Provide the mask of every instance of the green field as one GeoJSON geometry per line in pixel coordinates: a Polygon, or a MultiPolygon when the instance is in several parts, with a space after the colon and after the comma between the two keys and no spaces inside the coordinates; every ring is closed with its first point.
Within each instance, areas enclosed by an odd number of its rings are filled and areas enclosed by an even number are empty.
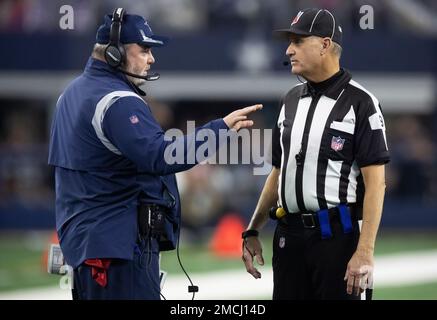
{"type": "MultiPolygon", "coordinates": [[[[57,286],[60,277],[47,274],[43,262],[43,250],[47,247],[49,237],[47,233],[35,233],[10,233],[0,235],[0,292],[42,286],[57,286]]],[[[180,254],[183,265],[190,274],[198,272],[211,272],[215,270],[234,269],[240,269],[244,268],[240,258],[232,258],[224,259],[216,256],[205,246],[193,245],[180,247],[180,254]]],[[[376,255],[384,255],[394,253],[409,252],[423,250],[437,249],[437,235],[433,233],[413,233],[403,234],[386,232],[377,240],[376,255]]],[[[374,299],[437,299],[437,282],[423,285],[383,288],[378,288],[374,294],[374,299]]],[[[181,273],[175,251],[163,253],[161,263],[163,269],[172,274],[181,273]]],[[[267,264],[271,261],[272,254],[271,245],[271,237],[263,237],[264,257],[267,264]]]]}
{"type": "Polygon", "coordinates": [[[382,288],[378,288],[374,293],[373,298],[377,300],[433,300],[437,300],[437,281],[432,283],[424,284],[398,287],[382,288]]]}
{"type": "MultiPolygon", "coordinates": [[[[375,255],[382,255],[406,252],[412,252],[422,250],[437,250],[437,234],[433,233],[409,233],[406,235],[391,232],[378,238],[375,251],[375,255]]],[[[189,247],[184,247],[180,249],[180,254],[183,265],[191,272],[208,272],[212,269],[231,269],[244,267],[240,258],[234,259],[222,259],[217,257],[203,246],[191,246],[189,247]]],[[[181,271],[177,260],[176,253],[172,251],[167,253],[165,251],[162,255],[162,269],[176,273],[181,271]]],[[[272,237],[262,237],[263,249],[263,255],[266,263],[270,263],[272,256],[272,237]]]]}

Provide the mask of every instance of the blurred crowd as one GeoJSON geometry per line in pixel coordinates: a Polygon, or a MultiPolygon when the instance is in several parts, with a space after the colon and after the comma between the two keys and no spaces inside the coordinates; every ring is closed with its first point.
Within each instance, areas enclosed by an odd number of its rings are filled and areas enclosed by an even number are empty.
{"type": "MultiPolygon", "coordinates": [[[[82,33],[94,33],[104,14],[112,12],[114,7],[122,6],[129,12],[141,14],[152,20],[154,29],[176,37],[180,34],[206,34],[214,32],[238,32],[241,46],[235,48],[236,56],[241,57],[239,69],[253,70],[259,68],[270,71],[268,48],[262,40],[270,36],[273,29],[286,26],[298,9],[309,7],[323,7],[332,10],[338,16],[347,32],[354,33],[359,27],[359,8],[366,4],[373,6],[376,27],[389,31],[393,30],[435,35],[437,31],[435,15],[437,11],[437,1],[431,0],[269,0],[145,0],[141,1],[125,0],[75,0],[68,2],[75,10],[75,31],[82,33]]],[[[25,207],[30,210],[54,210],[54,194],[53,171],[46,165],[50,113],[49,102],[26,101],[2,99],[0,111],[0,215],[9,214],[18,207],[25,207]]],[[[252,165],[202,165],[178,175],[182,203],[184,225],[196,235],[209,226],[214,226],[220,217],[229,212],[237,212],[247,220],[254,209],[266,176],[254,176],[252,165]]],[[[433,115],[407,114],[390,114],[385,116],[388,127],[388,140],[392,155],[392,161],[387,169],[387,199],[415,199],[419,204],[437,199],[437,135],[433,125],[437,120],[436,105],[433,115]]],[[[59,8],[66,3],[62,0],[0,0],[0,33],[11,34],[53,33],[59,31],[59,8]]],[[[197,125],[226,114],[219,102],[208,102],[208,110],[198,106],[187,108],[192,102],[176,102],[170,106],[162,102],[150,101],[154,114],[164,129],[175,127],[185,130],[187,120],[195,119],[197,125]]],[[[271,128],[275,120],[266,113],[255,121],[259,128],[271,128]]]]}
{"type": "MultiPolygon", "coordinates": [[[[54,187],[52,169],[46,165],[47,149],[47,117],[45,109],[29,108],[24,104],[2,109],[0,120],[0,209],[5,210],[19,206],[23,206],[37,210],[53,209],[54,187]]],[[[251,216],[266,177],[253,175],[253,165],[207,165],[199,165],[190,170],[177,175],[181,194],[184,226],[196,237],[201,236],[217,223],[222,216],[230,212],[238,212],[246,221],[251,216]]],[[[392,156],[392,161],[387,168],[387,199],[414,199],[419,204],[437,199],[437,142],[433,133],[433,116],[410,115],[387,115],[386,120],[388,128],[388,141],[392,156]]],[[[196,119],[196,125],[201,125],[211,118],[218,117],[221,112],[219,108],[211,108],[207,116],[201,108],[193,108],[188,112],[181,106],[173,106],[151,100],[152,110],[164,129],[177,127],[186,132],[186,119],[196,119]]],[[[272,127],[273,120],[260,117],[257,122],[257,128],[272,127]]]]}
{"type": "Polygon", "coordinates": [[[428,202],[437,199],[437,149],[435,132],[433,126],[436,117],[418,116],[407,115],[394,117],[390,120],[388,130],[388,137],[390,144],[390,150],[392,157],[392,161],[388,167],[388,195],[392,195],[401,198],[413,198],[420,202],[428,202]]]}
{"type": "MultiPolygon", "coordinates": [[[[296,0],[207,0],[145,0],[141,1],[127,0],[74,0],[67,3],[75,9],[75,31],[94,32],[95,28],[101,21],[104,14],[109,13],[116,7],[124,7],[129,12],[134,12],[145,16],[153,21],[153,26],[161,30],[177,33],[207,32],[215,29],[228,28],[242,29],[248,34],[255,34],[278,27],[283,27],[299,9],[310,7],[322,7],[333,11],[347,30],[359,29],[359,10],[362,5],[371,5],[373,9],[375,20],[379,29],[388,29],[392,28],[403,29],[408,32],[419,30],[433,30],[436,23],[434,17],[437,10],[437,2],[432,0],[296,0]]],[[[59,23],[59,8],[67,2],[61,0],[0,0],[0,32],[57,32],[59,23]]]]}
{"type": "MultiPolygon", "coordinates": [[[[47,165],[47,114],[43,104],[39,105],[34,102],[25,102],[15,103],[11,101],[4,101],[0,110],[0,215],[11,215],[17,210],[28,213],[41,211],[52,211],[54,204],[54,197],[52,171],[47,165]]],[[[0,225],[3,218],[8,217],[0,217],[0,225]]],[[[33,219],[39,219],[34,215],[33,219]]]]}

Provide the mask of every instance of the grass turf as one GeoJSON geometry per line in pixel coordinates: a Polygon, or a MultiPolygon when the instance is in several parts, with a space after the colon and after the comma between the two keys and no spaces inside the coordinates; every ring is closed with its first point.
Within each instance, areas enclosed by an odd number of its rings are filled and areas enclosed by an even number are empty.
{"type": "MultiPolygon", "coordinates": [[[[57,286],[61,277],[47,274],[43,261],[43,251],[48,245],[49,233],[9,233],[0,235],[0,291],[5,291],[42,286],[57,286]]],[[[188,245],[180,247],[180,255],[183,265],[189,273],[202,272],[210,272],[215,270],[232,269],[240,269],[244,268],[241,258],[221,258],[215,255],[204,245],[188,245]]],[[[408,233],[408,237],[404,234],[384,232],[378,239],[375,254],[379,255],[424,250],[437,249],[437,235],[432,233],[408,233]]],[[[420,285],[375,289],[374,299],[437,299],[437,283],[420,285]]],[[[163,252],[161,261],[162,269],[170,273],[182,273],[176,255],[176,251],[163,252]]],[[[272,253],[271,246],[272,236],[262,237],[264,248],[264,257],[267,264],[271,261],[272,253]]]]}

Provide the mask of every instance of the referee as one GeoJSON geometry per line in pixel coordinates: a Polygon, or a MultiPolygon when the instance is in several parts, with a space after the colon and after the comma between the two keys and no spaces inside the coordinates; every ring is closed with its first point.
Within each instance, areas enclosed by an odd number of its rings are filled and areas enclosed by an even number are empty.
{"type": "Polygon", "coordinates": [[[385,189],[385,164],[390,160],[387,146],[384,121],[379,102],[375,96],[352,79],[351,74],[339,66],[342,47],[342,30],[336,18],[328,10],[312,8],[300,11],[293,20],[289,29],[276,30],[276,34],[290,42],[285,54],[290,58],[292,73],[305,78],[306,82],[291,89],[282,99],[280,113],[273,132],[272,155],[273,168],[267,179],[249,226],[243,234],[243,258],[247,271],[257,279],[262,276],[254,266],[253,259],[263,266],[262,246],[258,238],[259,231],[266,223],[269,216],[278,220],[273,242],[273,268],[274,282],[273,299],[332,299],[349,300],[360,299],[360,294],[373,285],[374,246],[382,212],[385,189]],[[362,229],[358,221],[362,219],[362,229]]]}

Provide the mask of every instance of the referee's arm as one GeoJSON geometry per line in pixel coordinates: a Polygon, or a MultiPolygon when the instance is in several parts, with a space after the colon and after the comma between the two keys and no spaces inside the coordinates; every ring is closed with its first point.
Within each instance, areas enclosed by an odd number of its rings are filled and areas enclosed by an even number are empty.
{"type": "Polygon", "coordinates": [[[385,190],[386,187],[385,182],[385,165],[372,165],[361,169],[365,186],[365,192],[363,206],[363,217],[362,228],[357,250],[366,251],[373,255],[375,245],[376,237],[380,222],[382,213],[385,190]]]}
{"type": "Polygon", "coordinates": [[[249,224],[248,229],[254,229],[259,231],[267,222],[269,217],[268,214],[270,208],[276,205],[278,198],[278,184],[279,174],[280,170],[274,166],[267,179],[259,199],[255,210],[251,220],[249,224]]]}
{"type": "Polygon", "coordinates": [[[372,286],[373,268],[373,259],[376,237],[381,218],[385,191],[385,165],[372,165],[361,168],[365,187],[365,192],[363,206],[363,214],[362,227],[358,245],[356,251],[348,264],[345,279],[347,282],[347,292],[350,294],[354,293],[358,294],[362,292],[367,281],[370,283],[366,284],[372,286]]]}
{"type": "MultiPolygon", "coordinates": [[[[278,198],[278,185],[282,155],[282,150],[280,142],[281,141],[280,130],[277,122],[273,129],[271,149],[271,153],[272,157],[271,162],[273,168],[266,181],[251,220],[247,229],[249,230],[253,229],[259,231],[267,222],[269,217],[268,215],[269,209],[277,204],[278,198]]],[[[281,113],[286,112],[284,111],[283,98],[280,103],[281,109],[281,113]]],[[[282,116],[279,114],[278,119],[282,116]]]]}
{"type": "MultiPolygon", "coordinates": [[[[247,229],[248,230],[255,230],[259,231],[267,222],[269,217],[268,214],[270,208],[276,205],[278,198],[278,182],[280,170],[274,166],[267,179],[259,199],[254,213],[247,229]]],[[[258,264],[263,265],[264,261],[262,254],[262,247],[258,237],[247,237],[243,243],[243,259],[247,272],[251,274],[255,278],[261,278],[261,273],[254,267],[253,258],[256,257],[258,264]]]]}

